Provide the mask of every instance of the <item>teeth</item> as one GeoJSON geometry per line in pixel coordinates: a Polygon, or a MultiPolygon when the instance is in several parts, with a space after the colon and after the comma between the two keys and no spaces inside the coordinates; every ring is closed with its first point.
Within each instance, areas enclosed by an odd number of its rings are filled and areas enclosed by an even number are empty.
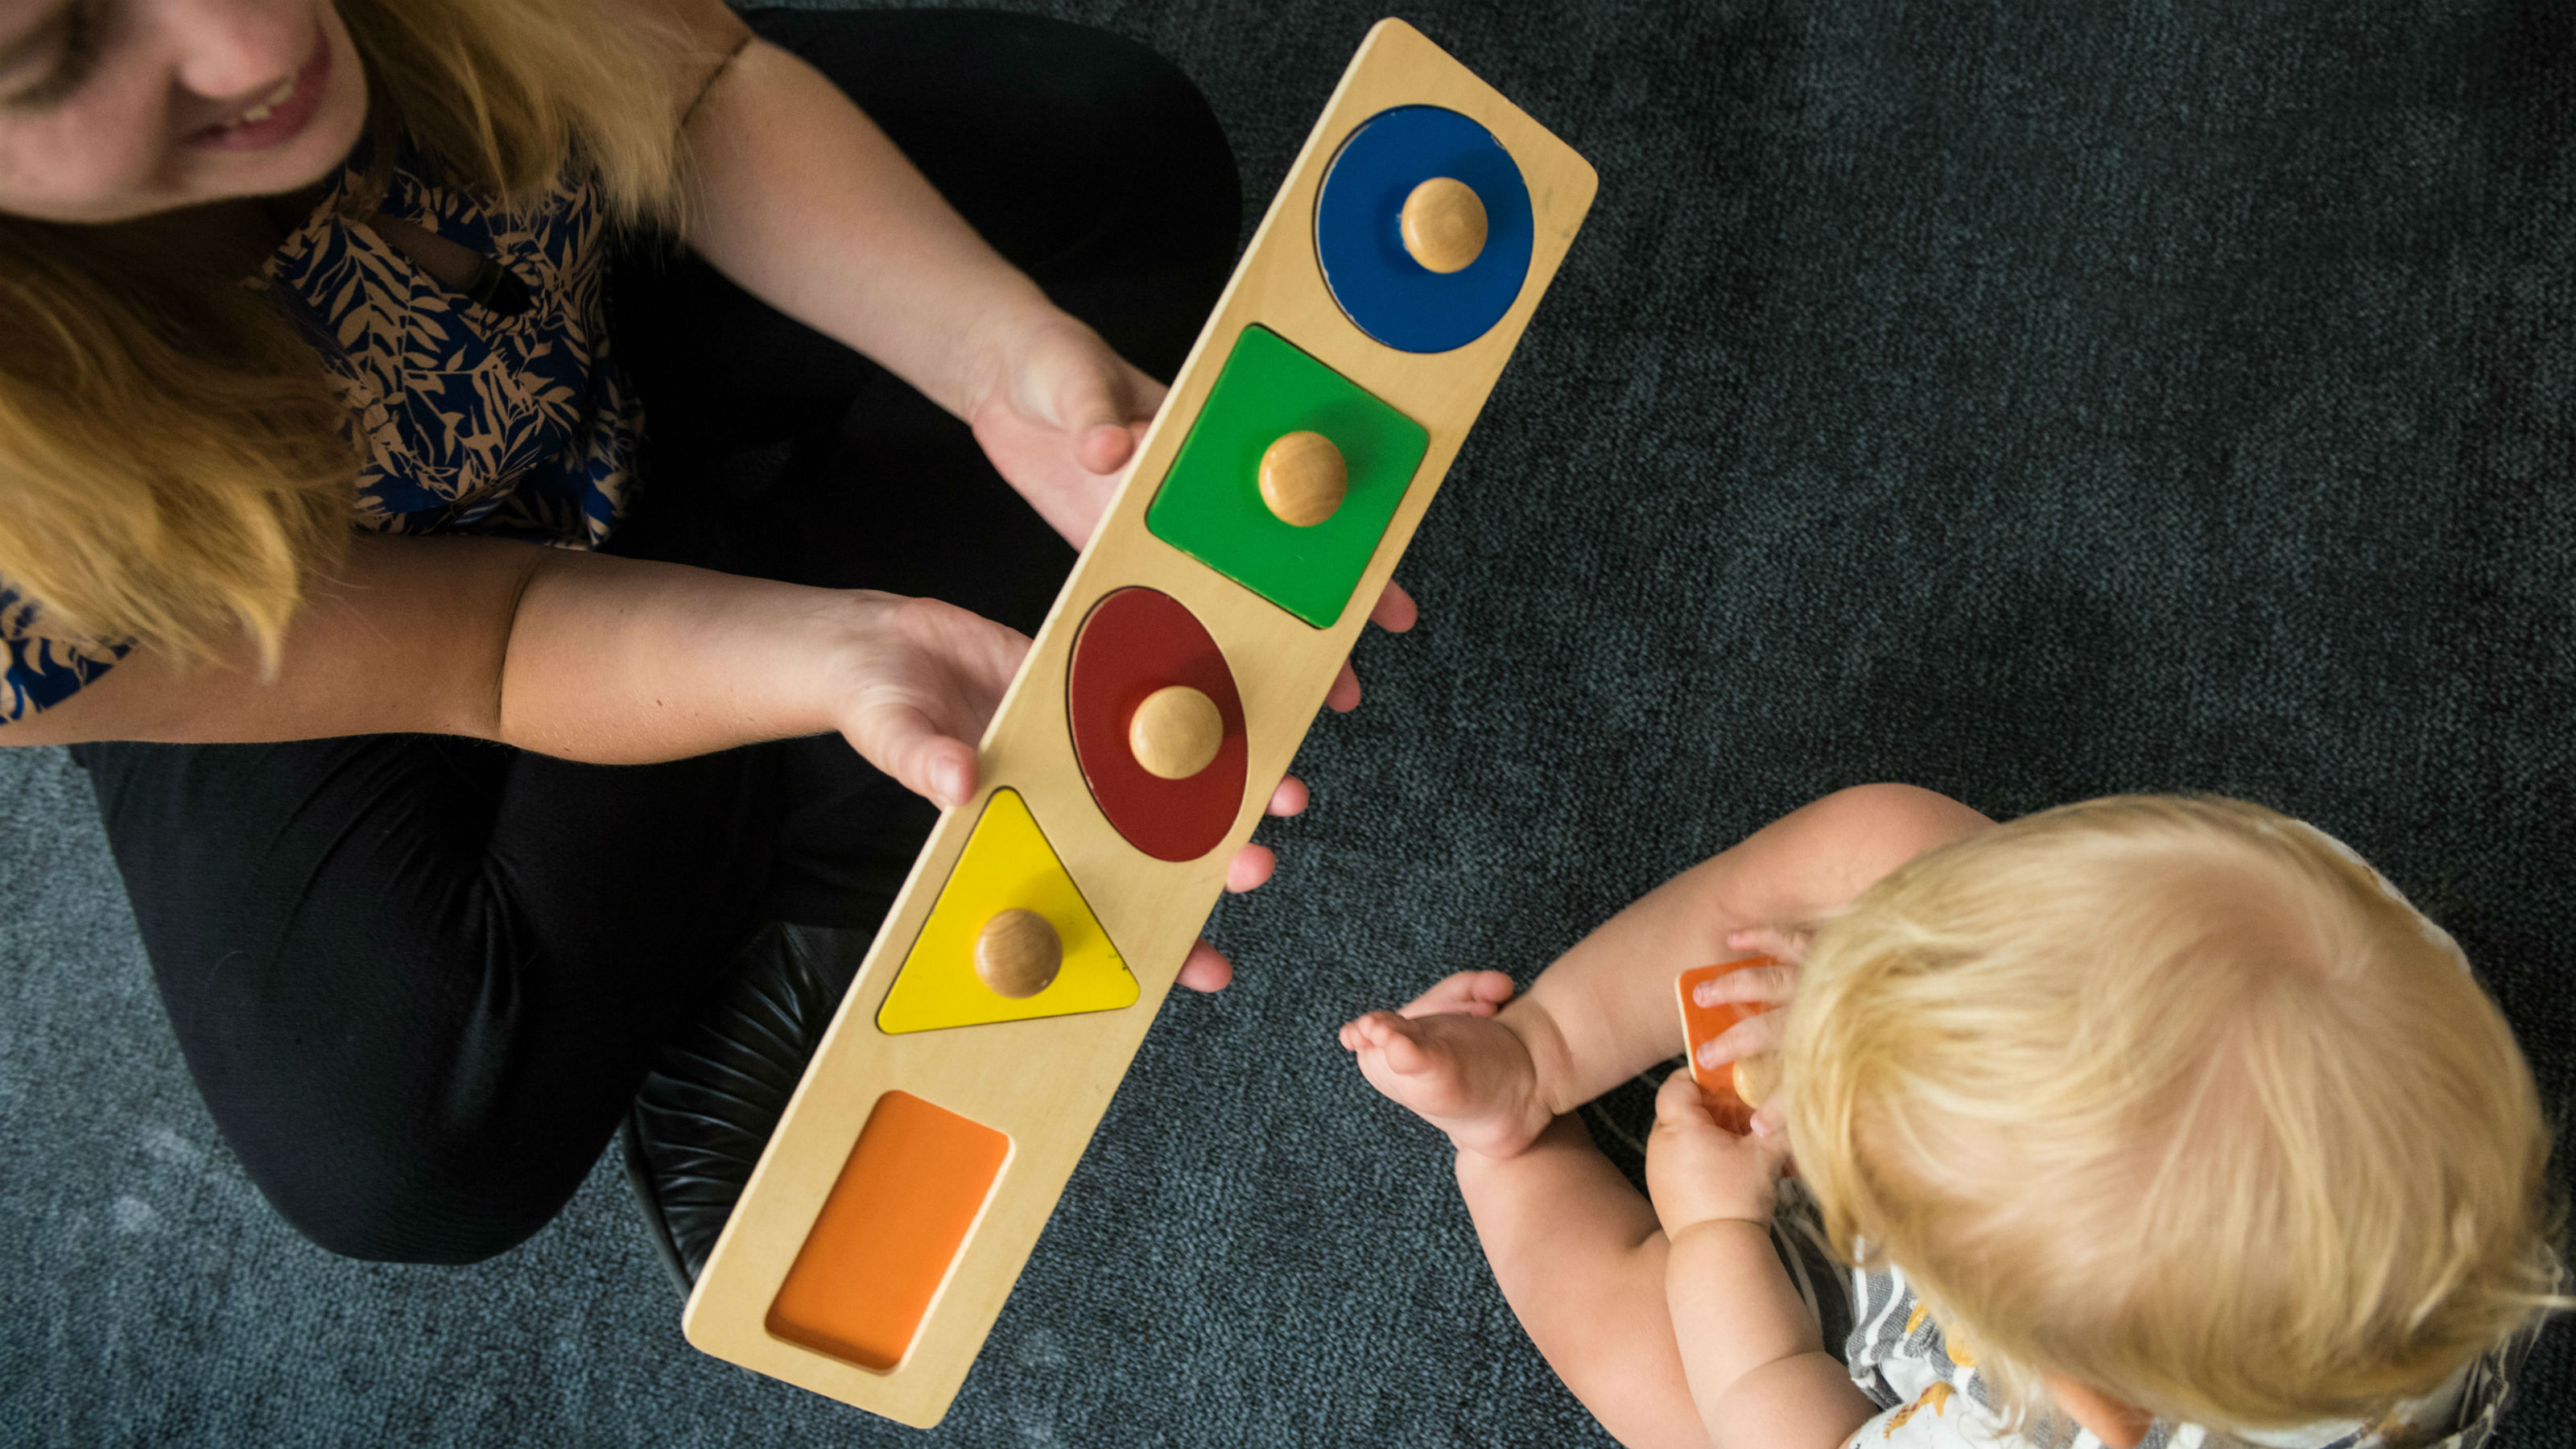
{"type": "Polygon", "coordinates": [[[267,120],[277,107],[291,98],[296,88],[296,78],[289,77],[252,107],[226,125],[225,130],[235,129],[267,120]]]}

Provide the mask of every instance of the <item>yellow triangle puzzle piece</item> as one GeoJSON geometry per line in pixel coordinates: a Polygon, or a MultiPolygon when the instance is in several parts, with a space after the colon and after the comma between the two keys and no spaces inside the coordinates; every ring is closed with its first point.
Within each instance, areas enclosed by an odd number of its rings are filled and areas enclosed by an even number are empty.
{"type": "Polygon", "coordinates": [[[1016,790],[994,791],[878,1012],[878,1027],[889,1034],[1125,1008],[1139,1000],[1140,988],[1016,790]],[[993,990],[975,971],[975,946],[981,931],[998,913],[1015,909],[1034,912],[1052,926],[1062,946],[1062,963],[1053,981],[1033,995],[1015,999],[993,990]]]}

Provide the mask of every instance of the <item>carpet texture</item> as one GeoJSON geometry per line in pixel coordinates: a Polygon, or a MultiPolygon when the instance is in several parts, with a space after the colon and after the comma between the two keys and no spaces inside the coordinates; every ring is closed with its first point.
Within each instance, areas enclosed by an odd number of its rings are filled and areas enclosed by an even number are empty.
{"type": "MultiPolygon", "coordinates": [[[[2112,790],[2220,790],[2306,816],[2359,848],[2460,938],[2514,1022],[2560,1121],[2576,1098],[2570,732],[2576,725],[2576,162],[2576,14],[2557,0],[2112,4],[1421,0],[1408,17],[1596,162],[1601,200],[1401,571],[1425,606],[1419,631],[1361,646],[1369,703],[1317,725],[1301,758],[1314,809],[1263,831],[1283,859],[1275,884],[1220,908],[1212,931],[1243,968],[1233,990],[1168,1002],[947,1424],[922,1437],[694,1353],[612,1162],[522,1251],[468,1270],[335,1261],[272,1218],[210,1127],[167,1033],[79,772],[56,750],[0,751],[0,1441],[41,1444],[1051,1445],[1580,1444],[1607,1442],[1536,1357],[1491,1285],[1433,1134],[1375,1098],[1331,1041],[1337,1023],[1467,965],[1529,974],[1631,897],[1820,792],[1871,778],[1916,781],[2002,816],[2112,790]]],[[[1257,215],[1376,9],[1344,0],[1192,7],[1071,0],[1038,8],[1147,39],[1201,83],[1237,147],[1257,215]]],[[[2547,1338],[2501,1442],[2521,1449],[2576,1440],[2576,1323],[2547,1338]]]]}

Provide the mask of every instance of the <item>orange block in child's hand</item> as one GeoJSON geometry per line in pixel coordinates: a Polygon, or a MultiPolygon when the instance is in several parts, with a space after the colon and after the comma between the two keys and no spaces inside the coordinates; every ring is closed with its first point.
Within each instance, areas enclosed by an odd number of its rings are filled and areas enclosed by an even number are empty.
{"type": "Polygon", "coordinates": [[[1010,1153],[1008,1136],[898,1089],[882,1095],[765,1319],[771,1333],[845,1361],[883,1372],[903,1360],[1010,1153]]]}
{"type": "Polygon", "coordinates": [[[1754,1111],[1734,1089],[1732,1066],[1704,1069],[1699,1060],[1699,1048],[1744,1019],[1773,1009],[1769,1003],[1728,1002],[1700,1007],[1693,998],[1696,986],[1742,969],[1778,964],[1771,957],[1759,956],[1693,968],[1680,974],[1676,985],[1688,1067],[1717,1123],[1740,1136],[1748,1132],[1754,1111]]]}

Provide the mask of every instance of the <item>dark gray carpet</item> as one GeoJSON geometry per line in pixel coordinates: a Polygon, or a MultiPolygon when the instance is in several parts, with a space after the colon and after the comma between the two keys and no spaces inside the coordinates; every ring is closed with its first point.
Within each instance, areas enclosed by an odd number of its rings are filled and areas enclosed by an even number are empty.
{"type": "MultiPolygon", "coordinates": [[[[1821,791],[1876,777],[1922,782],[2002,815],[2115,789],[2224,790],[2307,816],[2356,845],[2460,937],[2505,1004],[2562,1120],[2576,1093],[2569,862],[2576,607],[2576,165],[2576,17],[2558,0],[2381,3],[1423,2],[1411,17],[1599,165],[1602,200],[1403,570],[1427,610],[1414,637],[1363,646],[1369,706],[1318,725],[1303,758],[1315,809],[1266,833],[1284,856],[1278,882],[1217,916],[1242,984],[1168,1005],[952,1417],[931,1442],[694,1354],[616,1178],[604,1166],[562,1220],[517,1254],[467,1271],[352,1265],[308,1248],[268,1215],[209,1126],[169,1041],[78,774],[58,752],[0,752],[0,1245],[7,1258],[0,1440],[60,1444],[1584,1444],[1601,1438],[1529,1349],[1491,1286],[1431,1134],[1374,1099],[1331,1042],[1334,1024],[1467,964],[1529,972],[1639,891],[1821,791]]],[[[1102,0],[1043,7],[1150,39],[1211,93],[1263,205],[1375,8],[1326,0],[1183,8],[1102,0]]],[[[2547,1342],[2503,1442],[2526,1449],[2576,1438],[2576,1332],[2547,1342]]]]}

